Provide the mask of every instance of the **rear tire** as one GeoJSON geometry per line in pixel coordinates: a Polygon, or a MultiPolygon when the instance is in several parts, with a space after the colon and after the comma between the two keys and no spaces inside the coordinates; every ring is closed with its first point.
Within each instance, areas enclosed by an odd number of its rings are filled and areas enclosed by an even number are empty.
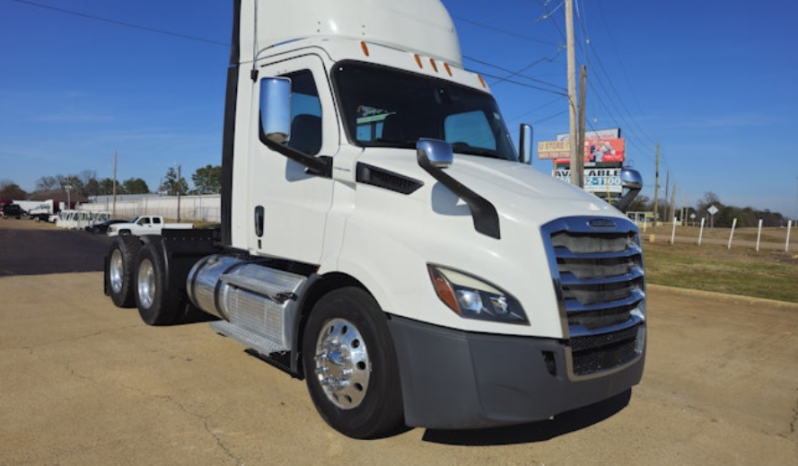
{"type": "Polygon", "coordinates": [[[134,237],[119,237],[112,244],[109,250],[105,273],[106,285],[106,289],[112,300],[117,307],[124,308],[130,308],[135,306],[134,289],[134,271],[136,258],[141,246],[140,240],[134,237]]]}
{"type": "Polygon", "coordinates": [[[181,316],[179,291],[170,289],[161,238],[156,236],[150,236],[138,253],[136,263],[136,272],[135,301],[142,319],[147,325],[156,326],[176,324],[181,316]]]}
{"type": "Polygon", "coordinates": [[[302,344],[304,371],[310,395],[321,417],[334,429],[347,436],[360,439],[379,438],[396,433],[404,425],[401,389],[395,350],[384,313],[370,294],[361,288],[350,287],[334,291],[323,297],[314,307],[306,325],[302,344]]]}

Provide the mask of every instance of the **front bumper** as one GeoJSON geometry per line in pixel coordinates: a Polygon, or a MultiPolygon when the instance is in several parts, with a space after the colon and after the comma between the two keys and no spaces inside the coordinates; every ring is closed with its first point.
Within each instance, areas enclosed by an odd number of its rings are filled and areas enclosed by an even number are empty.
{"type": "Polygon", "coordinates": [[[408,319],[392,316],[389,326],[396,348],[400,371],[406,424],[410,426],[443,429],[466,429],[525,423],[544,420],[558,414],[605,400],[626,391],[641,381],[644,365],[645,351],[637,358],[617,370],[584,378],[569,377],[568,348],[561,340],[463,332],[435,326],[408,319]]]}

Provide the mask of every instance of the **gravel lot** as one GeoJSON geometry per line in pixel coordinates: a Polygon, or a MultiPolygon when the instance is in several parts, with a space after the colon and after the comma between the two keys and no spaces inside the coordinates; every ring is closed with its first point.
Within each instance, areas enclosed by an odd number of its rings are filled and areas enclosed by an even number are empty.
{"type": "Polygon", "coordinates": [[[351,465],[663,465],[798,465],[798,305],[651,286],[649,290],[649,348],[645,377],[623,409],[624,399],[562,416],[550,422],[490,430],[455,432],[414,429],[390,438],[373,441],[353,441],[330,430],[317,414],[302,383],[246,353],[240,344],[217,335],[203,323],[161,328],[145,327],[135,310],[118,310],[102,293],[102,257],[107,247],[107,239],[27,221],[0,220],[0,439],[0,465],[351,465]],[[63,251],[57,257],[49,253],[24,253],[34,247],[41,251],[63,251]]]}

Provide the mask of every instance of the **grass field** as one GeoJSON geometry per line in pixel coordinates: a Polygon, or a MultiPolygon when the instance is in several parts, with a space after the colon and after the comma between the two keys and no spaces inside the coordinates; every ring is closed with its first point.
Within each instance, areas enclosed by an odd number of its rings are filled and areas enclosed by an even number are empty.
{"type": "MultiPolygon", "coordinates": [[[[798,245],[791,245],[789,254],[784,252],[784,240],[786,236],[783,231],[767,232],[770,247],[761,246],[760,251],[755,251],[756,231],[752,235],[750,231],[741,232],[739,246],[728,249],[727,244],[729,230],[725,232],[726,241],[698,246],[695,241],[679,240],[679,228],[675,244],[669,244],[671,228],[659,227],[644,234],[645,263],[648,283],[785,301],[798,303],[798,245]],[[652,232],[656,235],[654,243],[649,240],[652,232]],[[775,247],[781,241],[781,249],[775,247]]],[[[725,233],[716,231],[708,235],[703,237],[722,239],[725,233]]],[[[793,231],[793,236],[798,236],[798,231],[793,231]]],[[[763,231],[763,242],[767,235],[763,231]]],[[[739,237],[735,231],[735,241],[739,237]]]]}

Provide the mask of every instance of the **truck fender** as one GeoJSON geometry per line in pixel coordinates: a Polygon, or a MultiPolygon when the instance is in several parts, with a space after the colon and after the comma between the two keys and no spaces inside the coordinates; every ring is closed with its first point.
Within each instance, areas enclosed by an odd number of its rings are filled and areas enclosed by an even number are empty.
{"type": "Polygon", "coordinates": [[[304,379],[301,356],[302,343],[304,330],[307,319],[316,303],[324,296],[334,290],[350,286],[356,286],[370,293],[368,289],[354,277],[341,273],[333,272],[325,275],[311,274],[298,295],[296,306],[297,310],[293,325],[293,332],[294,336],[291,351],[294,356],[291,361],[291,369],[293,373],[298,374],[304,379]]]}

